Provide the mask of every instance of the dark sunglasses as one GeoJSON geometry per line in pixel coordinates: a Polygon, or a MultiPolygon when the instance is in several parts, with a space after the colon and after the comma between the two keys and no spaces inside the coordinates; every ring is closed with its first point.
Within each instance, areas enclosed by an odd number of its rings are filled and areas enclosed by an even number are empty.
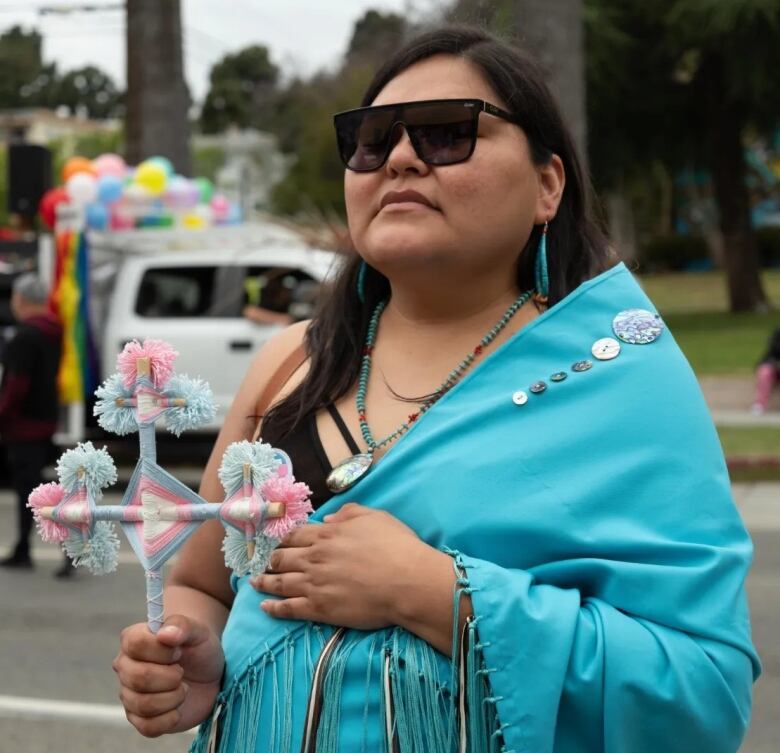
{"type": "Polygon", "coordinates": [[[520,125],[512,114],[480,99],[444,99],[401,103],[355,109],[335,114],[334,120],[340,157],[347,168],[357,172],[373,171],[384,165],[393,147],[401,137],[399,125],[404,127],[418,157],[427,164],[437,166],[456,164],[470,159],[476,144],[479,116],[482,111],[520,125]]]}

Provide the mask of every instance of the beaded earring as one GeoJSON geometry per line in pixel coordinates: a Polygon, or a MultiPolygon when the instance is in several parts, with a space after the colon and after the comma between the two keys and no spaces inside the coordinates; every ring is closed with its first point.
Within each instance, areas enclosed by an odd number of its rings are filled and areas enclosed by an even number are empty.
{"type": "Polygon", "coordinates": [[[365,278],[367,266],[366,262],[362,260],[359,268],[356,287],[358,298],[361,303],[365,303],[365,278]]]}
{"type": "Polygon", "coordinates": [[[549,295],[549,281],[547,259],[546,239],[548,230],[548,221],[545,221],[537,252],[535,267],[535,273],[536,293],[534,296],[534,300],[540,303],[547,303],[549,295]]]}

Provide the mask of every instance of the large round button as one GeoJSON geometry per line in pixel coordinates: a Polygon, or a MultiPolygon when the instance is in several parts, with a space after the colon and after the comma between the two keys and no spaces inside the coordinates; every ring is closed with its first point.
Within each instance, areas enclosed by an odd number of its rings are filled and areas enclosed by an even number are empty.
{"type": "Polygon", "coordinates": [[[513,393],[512,398],[514,404],[520,406],[525,405],[528,401],[528,394],[524,391],[520,390],[513,393]]]}
{"type": "Polygon", "coordinates": [[[665,324],[659,315],[643,309],[628,309],[617,314],[613,321],[612,327],[616,336],[623,341],[630,344],[650,344],[659,338],[665,328],[665,324]]]}
{"type": "Polygon", "coordinates": [[[603,338],[596,341],[592,347],[592,354],[596,359],[604,361],[614,359],[620,354],[621,348],[620,343],[613,338],[603,338]]]}

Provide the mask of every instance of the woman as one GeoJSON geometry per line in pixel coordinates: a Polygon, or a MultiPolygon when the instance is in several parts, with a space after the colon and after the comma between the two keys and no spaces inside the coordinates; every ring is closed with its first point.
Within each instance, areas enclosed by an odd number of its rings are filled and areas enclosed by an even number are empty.
{"type": "Polygon", "coordinates": [[[756,368],[756,386],[755,390],[756,396],[751,410],[754,415],[763,415],[767,410],[772,391],[780,376],[780,328],[776,328],[769,339],[766,352],[762,357],[756,368]]]}
{"type": "Polygon", "coordinates": [[[128,718],[145,736],[185,729],[206,720],[194,750],[421,751],[735,751],[745,731],[758,661],[751,644],[743,585],[752,547],[733,505],[718,441],[690,369],[656,315],[634,279],[610,257],[605,241],[587,215],[587,195],[570,138],[537,68],[521,54],[477,30],[448,27],[411,41],[378,72],[359,109],[335,116],[350,230],[358,255],[345,267],[328,302],[312,323],[293,325],[262,349],[238,394],[205,472],[202,494],[220,500],[216,470],[227,443],[252,435],[258,402],[263,439],[291,454],[297,475],[314,489],[315,516],[274,551],[267,574],[232,581],[220,560],[220,525],[207,523],[187,544],[166,588],[166,625],[155,638],[141,624],[126,629],[115,665],[128,718]],[[325,476],[346,456],[353,459],[335,475],[325,476]]]}

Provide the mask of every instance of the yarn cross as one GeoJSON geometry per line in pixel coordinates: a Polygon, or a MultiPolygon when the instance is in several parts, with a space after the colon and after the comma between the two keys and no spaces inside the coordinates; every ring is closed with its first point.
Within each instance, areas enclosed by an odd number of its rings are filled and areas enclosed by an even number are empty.
{"type": "Polygon", "coordinates": [[[238,442],[228,446],[218,473],[227,497],[220,503],[209,503],[156,463],[156,421],[164,416],[167,429],[178,435],[213,419],[216,410],[208,383],[173,373],[172,362],[178,354],[164,341],[146,340],[142,345],[133,340],[118,357],[118,371],[96,390],[95,413],[102,428],[121,435],[139,431],[140,456],[120,505],[98,505],[103,489],[117,481],[116,467],[107,451],[85,443],[64,453],[56,466],[60,482],[40,485],[28,498],[44,541],[59,541],[76,566],[85,566],[97,575],[116,569],[119,544],[112,522],[118,521],[146,573],[147,619],[150,630],[157,633],[163,622],[163,588],[162,567],[205,520],[219,519],[227,530],[223,548],[226,564],[238,575],[262,573],[273,550],[287,533],[305,522],[311,510],[309,487],[293,479],[291,462],[285,453],[262,442],[238,442]]]}

